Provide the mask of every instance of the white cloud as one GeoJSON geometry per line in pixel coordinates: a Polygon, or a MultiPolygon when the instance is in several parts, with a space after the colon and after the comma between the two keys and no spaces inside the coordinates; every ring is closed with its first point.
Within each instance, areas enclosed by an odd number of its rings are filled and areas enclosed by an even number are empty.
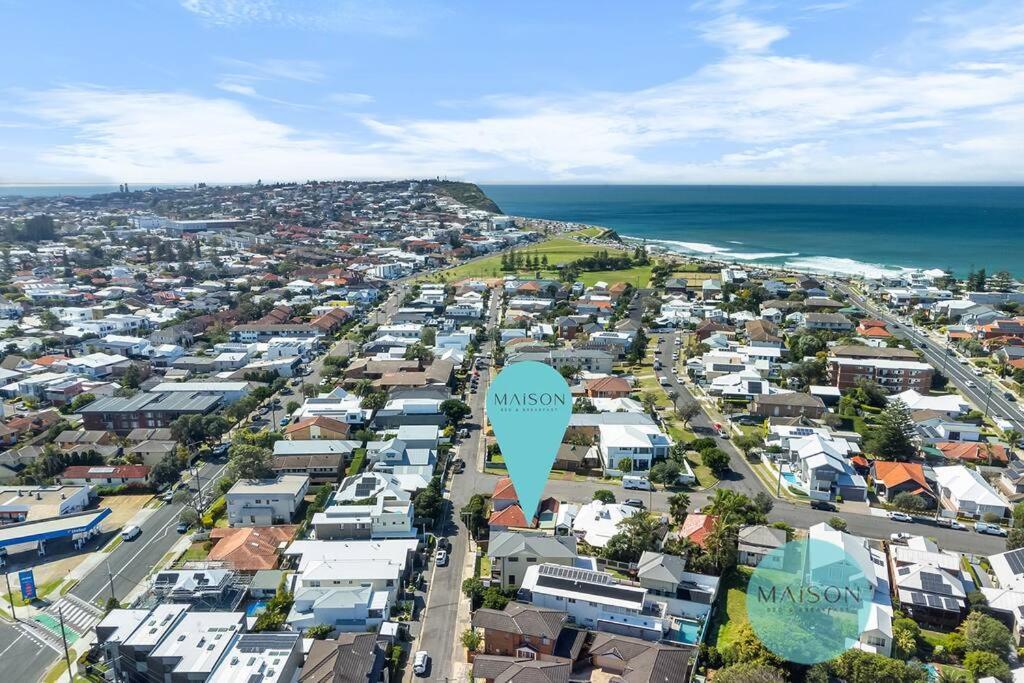
{"type": "Polygon", "coordinates": [[[702,25],[702,35],[707,41],[721,46],[729,51],[738,52],[761,52],[766,50],[774,43],[789,35],[788,29],[784,26],[760,23],[754,20],[733,14],[726,14],[702,25]]]}
{"type": "Polygon", "coordinates": [[[326,78],[326,74],[321,64],[315,61],[307,60],[285,59],[244,60],[231,58],[218,60],[231,69],[233,77],[237,79],[260,80],[289,80],[310,83],[320,82],[326,78]]]}
{"type": "Polygon", "coordinates": [[[222,81],[215,86],[224,91],[249,97],[255,97],[259,93],[251,86],[245,85],[228,81],[222,81]]]}
{"type": "Polygon", "coordinates": [[[1018,23],[1004,23],[983,26],[971,29],[962,35],[951,40],[950,44],[953,48],[961,50],[971,50],[989,52],[1000,52],[1024,48],[1024,22],[1018,23]]]}
{"type": "Polygon", "coordinates": [[[364,93],[348,92],[331,93],[327,98],[329,102],[343,106],[355,106],[373,103],[376,99],[372,96],[364,93]]]}
{"type": "Polygon", "coordinates": [[[364,33],[383,36],[400,37],[416,33],[434,10],[420,3],[364,2],[357,0],[334,0],[330,2],[315,0],[179,0],[182,7],[212,26],[223,27],[268,24],[283,28],[318,31],[364,33]]]}

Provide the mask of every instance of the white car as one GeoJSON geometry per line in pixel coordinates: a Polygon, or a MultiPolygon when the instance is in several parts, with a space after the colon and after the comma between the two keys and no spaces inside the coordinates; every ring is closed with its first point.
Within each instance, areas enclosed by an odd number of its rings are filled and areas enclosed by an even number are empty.
{"type": "Polygon", "coordinates": [[[136,538],[140,535],[142,531],[140,527],[135,525],[130,526],[126,527],[122,530],[121,534],[123,541],[130,541],[136,538]]]}
{"type": "Polygon", "coordinates": [[[440,567],[446,566],[448,562],[448,556],[447,551],[443,550],[438,550],[435,555],[435,564],[440,567]]]}
{"type": "Polygon", "coordinates": [[[888,514],[889,519],[896,521],[905,522],[914,522],[913,518],[909,515],[903,512],[895,511],[890,511],[888,514]]]}
{"type": "Polygon", "coordinates": [[[413,670],[417,676],[425,676],[430,662],[430,656],[428,652],[423,650],[416,652],[414,657],[413,670]]]}
{"type": "Polygon", "coordinates": [[[898,532],[890,534],[890,541],[893,543],[904,543],[912,537],[912,534],[905,532],[898,532]]]}

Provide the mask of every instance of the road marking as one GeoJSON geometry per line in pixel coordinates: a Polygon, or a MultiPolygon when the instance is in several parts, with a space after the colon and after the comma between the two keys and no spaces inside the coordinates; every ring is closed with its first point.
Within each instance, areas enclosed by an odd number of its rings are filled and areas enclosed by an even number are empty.
{"type": "Polygon", "coordinates": [[[25,636],[19,632],[19,634],[9,646],[0,652],[0,658],[5,654],[11,649],[25,636]]]}
{"type": "MultiPolygon", "coordinates": [[[[140,554],[146,550],[156,540],[164,538],[171,525],[177,525],[177,516],[172,516],[170,520],[154,534],[150,537],[147,541],[128,561],[123,564],[122,568],[126,568],[130,566],[140,554]]],[[[209,478],[208,483],[197,493],[201,494],[206,490],[210,488],[227,466],[223,465],[213,476],[209,478]]],[[[90,602],[94,602],[102,594],[109,589],[109,582],[90,598],[90,602]]],[[[120,569],[116,575],[114,576],[120,576],[120,569]]]]}

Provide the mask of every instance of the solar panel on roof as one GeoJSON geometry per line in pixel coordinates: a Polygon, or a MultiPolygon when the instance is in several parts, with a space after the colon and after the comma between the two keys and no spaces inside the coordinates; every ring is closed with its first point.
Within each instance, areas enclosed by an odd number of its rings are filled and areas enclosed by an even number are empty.
{"type": "Polygon", "coordinates": [[[1024,549],[1018,549],[1005,554],[1004,553],[1004,558],[1013,573],[1016,575],[1024,574],[1024,549]]]}
{"type": "Polygon", "coordinates": [[[943,594],[949,592],[941,576],[931,572],[921,572],[920,577],[922,588],[926,591],[932,593],[936,593],[943,594]]]}

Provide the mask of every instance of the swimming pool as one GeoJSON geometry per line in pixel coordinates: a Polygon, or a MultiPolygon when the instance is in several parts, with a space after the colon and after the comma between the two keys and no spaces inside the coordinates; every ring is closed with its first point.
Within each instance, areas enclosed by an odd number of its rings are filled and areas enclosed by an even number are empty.
{"type": "Polygon", "coordinates": [[[697,644],[700,638],[702,625],[700,622],[675,618],[667,636],[667,640],[689,644],[697,644]]]}
{"type": "Polygon", "coordinates": [[[250,617],[257,616],[261,612],[265,610],[269,601],[261,600],[259,601],[255,601],[249,604],[246,608],[246,615],[250,617]]]}
{"type": "Polygon", "coordinates": [[[797,478],[795,474],[791,472],[783,472],[782,477],[789,483],[793,485],[797,485],[799,483],[797,478]]]}

